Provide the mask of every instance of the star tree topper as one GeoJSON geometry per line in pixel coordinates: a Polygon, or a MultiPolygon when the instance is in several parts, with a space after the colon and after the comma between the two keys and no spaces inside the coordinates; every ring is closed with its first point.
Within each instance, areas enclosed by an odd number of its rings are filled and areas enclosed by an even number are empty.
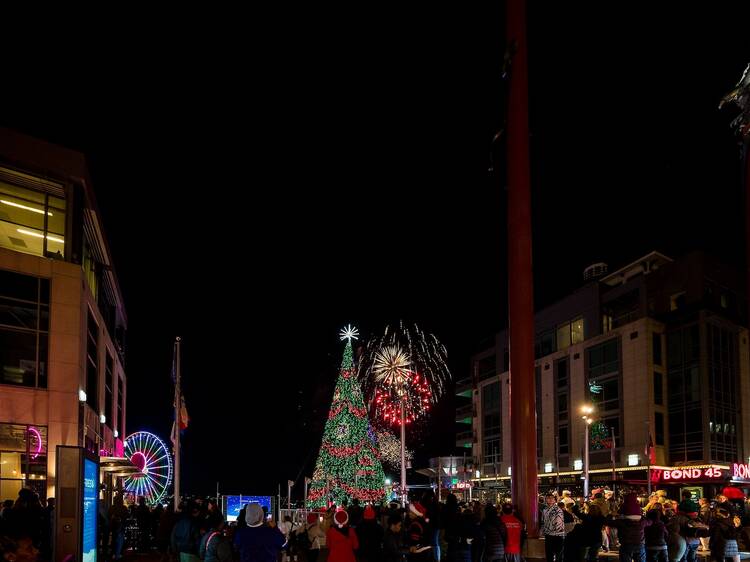
{"type": "Polygon", "coordinates": [[[358,329],[350,324],[341,330],[340,335],[340,341],[348,340],[350,344],[352,339],[357,340],[359,335],[358,329]]]}

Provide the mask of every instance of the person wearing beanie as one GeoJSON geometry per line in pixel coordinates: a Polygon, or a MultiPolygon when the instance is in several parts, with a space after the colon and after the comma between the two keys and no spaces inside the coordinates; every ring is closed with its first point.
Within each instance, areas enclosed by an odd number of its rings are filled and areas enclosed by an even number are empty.
{"type": "Polygon", "coordinates": [[[697,562],[697,551],[701,543],[701,539],[709,536],[708,526],[700,521],[698,517],[699,513],[699,509],[697,504],[689,499],[689,492],[683,492],[683,500],[680,504],[678,513],[674,519],[675,524],[686,543],[686,550],[683,559],[686,562],[697,562]],[[684,494],[688,495],[687,499],[684,494]]]}
{"type": "Polygon", "coordinates": [[[384,531],[377,519],[375,510],[372,506],[367,505],[363,512],[362,520],[356,528],[356,532],[359,542],[359,547],[358,554],[360,562],[379,562],[382,557],[382,546],[384,535],[384,531]]]}
{"type": "Polygon", "coordinates": [[[622,518],[614,519],[611,513],[607,520],[608,525],[617,529],[620,543],[619,557],[621,562],[628,562],[632,560],[643,562],[646,558],[644,529],[650,525],[652,521],[643,517],[641,508],[636,493],[630,493],[625,496],[621,510],[622,518]]]}
{"type": "Polygon", "coordinates": [[[329,549],[328,558],[328,562],[356,562],[354,551],[359,548],[359,541],[354,529],[349,526],[349,514],[343,509],[338,509],[333,516],[333,524],[326,534],[326,543],[329,549]]]}
{"type": "Polygon", "coordinates": [[[276,562],[280,552],[285,542],[284,536],[272,519],[265,523],[265,517],[262,507],[256,503],[251,503],[246,506],[245,515],[247,527],[237,528],[234,537],[234,545],[240,554],[240,562],[276,562]]]}
{"type": "Polygon", "coordinates": [[[710,540],[709,544],[711,559],[718,562],[722,562],[727,558],[732,558],[734,562],[740,562],[740,556],[737,542],[740,532],[740,521],[739,517],[732,517],[731,512],[724,508],[718,507],[714,517],[710,525],[710,540]]]}
{"type": "Polygon", "coordinates": [[[309,513],[306,520],[306,524],[302,531],[306,533],[308,541],[307,556],[307,562],[317,562],[318,557],[321,549],[325,544],[326,533],[322,530],[318,514],[314,513],[309,513]]]}

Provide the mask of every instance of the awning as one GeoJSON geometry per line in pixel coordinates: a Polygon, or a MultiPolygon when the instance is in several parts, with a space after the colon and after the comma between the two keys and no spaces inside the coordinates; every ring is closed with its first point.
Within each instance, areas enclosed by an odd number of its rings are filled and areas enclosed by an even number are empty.
{"type": "Polygon", "coordinates": [[[110,473],[114,476],[126,476],[139,473],[140,471],[129,459],[118,457],[100,457],[99,465],[100,467],[100,471],[110,473]]]}

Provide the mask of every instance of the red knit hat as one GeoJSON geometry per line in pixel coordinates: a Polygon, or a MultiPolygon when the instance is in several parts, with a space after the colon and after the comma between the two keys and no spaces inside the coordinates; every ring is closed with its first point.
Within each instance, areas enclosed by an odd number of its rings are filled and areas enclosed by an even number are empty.
{"type": "Polygon", "coordinates": [[[376,515],[375,510],[369,505],[367,505],[364,510],[363,517],[366,520],[374,520],[376,515]]]}
{"type": "Polygon", "coordinates": [[[340,509],[336,511],[334,517],[334,521],[338,527],[342,527],[346,525],[349,520],[349,515],[344,509],[340,509]]]}

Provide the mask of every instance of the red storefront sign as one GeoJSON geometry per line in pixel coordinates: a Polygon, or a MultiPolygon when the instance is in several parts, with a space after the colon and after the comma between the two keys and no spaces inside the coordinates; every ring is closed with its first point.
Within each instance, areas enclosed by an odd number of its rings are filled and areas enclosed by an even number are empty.
{"type": "Polygon", "coordinates": [[[674,481],[679,482],[722,479],[724,475],[721,469],[713,467],[708,468],[685,468],[663,469],[659,470],[659,476],[662,481],[667,482],[674,481]]]}
{"type": "Polygon", "coordinates": [[[750,465],[746,464],[742,464],[734,463],[733,466],[733,470],[732,475],[734,479],[750,479],[750,465]]]}

